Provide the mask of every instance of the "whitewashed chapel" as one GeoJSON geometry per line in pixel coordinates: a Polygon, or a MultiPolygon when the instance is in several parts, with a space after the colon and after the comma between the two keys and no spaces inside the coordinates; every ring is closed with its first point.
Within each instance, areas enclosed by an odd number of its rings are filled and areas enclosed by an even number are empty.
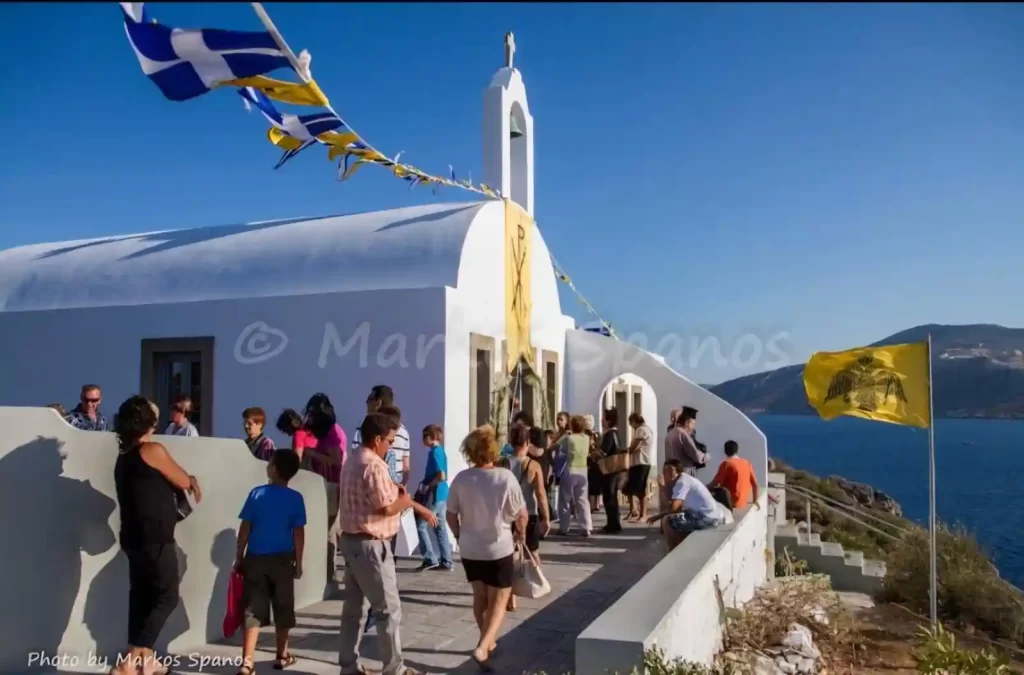
{"type": "MultiPolygon", "coordinates": [[[[0,252],[0,405],[15,406],[73,402],[84,382],[102,385],[107,411],[135,391],[157,401],[163,411],[174,395],[187,392],[195,402],[194,422],[204,436],[241,437],[241,410],[260,405],[272,419],[285,407],[301,408],[313,392],[327,392],[338,410],[339,422],[351,436],[362,417],[367,393],[374,384],[390,384],[415,445],[425,424],[442,423],[452,451],[472,426],[501,418],[521,363],[529,376],[520,397],[522,406],[550,425],[559,408],[598,415],[602,406],[618,406],[622,420],[632,411],[642,412],[658,435],[671,408],[684,403],[700,409],[701,437],[716,459],[726,438],[738,439],[764,481],[766,448],[763,436],[741,413],[671,370],[660,358],[606,336],[577,330],[572,318],[563,314],[549,250],[534,220],[534,126],[521,73],[512,66],[513,46],[506,44],[506,66],[497,71],[483,95],[483,179],[509,200],[440,204],[357,214],[198,228],[25,246],[0,252]]],[[[425,456],[413,452],[413,475],[422,473],[425,456]]],[[[455,451],[449,453],[452,475],[465,465],[455,451]]]]}

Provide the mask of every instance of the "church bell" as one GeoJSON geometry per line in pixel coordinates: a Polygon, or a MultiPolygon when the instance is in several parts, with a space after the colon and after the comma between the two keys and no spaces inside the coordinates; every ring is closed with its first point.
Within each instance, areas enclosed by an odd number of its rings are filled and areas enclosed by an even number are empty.
{"type": "Polygon", "coordinates": [[[515,115],[510,115],[510,138],[513,139],[518,138],[523,136],[523,132],[519,126],[515,115]]]}

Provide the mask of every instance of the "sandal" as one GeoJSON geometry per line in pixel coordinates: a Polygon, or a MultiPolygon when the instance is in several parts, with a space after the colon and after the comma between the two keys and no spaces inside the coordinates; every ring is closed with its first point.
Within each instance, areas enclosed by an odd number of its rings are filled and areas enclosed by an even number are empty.
{"type": "Polygon", "coordinates": [[[255,663],[250,660],[246,660],[238,670],[237,675],[255,675],[255,663]]]}
{"type": "Polygon", "coordinates": [[[283,670],[297,663],[297,657],[290,652],[284,655],[278,655],[276,660],[272,667],[275,670],[283,670]]]}

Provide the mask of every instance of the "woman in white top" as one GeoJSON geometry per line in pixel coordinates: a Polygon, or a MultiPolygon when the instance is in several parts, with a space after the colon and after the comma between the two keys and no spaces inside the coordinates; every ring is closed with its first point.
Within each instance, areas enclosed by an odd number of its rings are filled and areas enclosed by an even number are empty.
{"type": "Polygon", "coordinates": [[[192,410],[192,400],[187,396],[181,395],[175,398],[170,408],[170,414],[171,422],[165,431],[165,435],[190,436],[199,436],[199,433],[195,426],[190,422],[190,418],[192,410]]]}
{"type": "Polygon", "coordinates": [[[647,494],[651,461],[651,452],[653,444],[653,432],[639,413],[633,412],[628,416],[628,424],[633,430],[633,436],[628,451],[630,455],[630,464],[626,486],[622,493],[628,497],[630,511],[626,521],[644,522],[647,518],[647,494]]]}
{"type": "Polygon", "coordinates": [[[471,656],[485,670],[490,671],[489,656],[496,646],[495,642],[505,615],[514,575],[513,553],[516,540],[523,542],[528,522],[528,514],[522,489],[512,472],[495,466],[501,454],[494,429],[488,424],[471,432],[462,443],[462,451],[471,467],[458,473],[452,481],[449,490],[446,518],[449,526],[457,541],[466,575],[473,589],[473,611],[480,633],[478,644],[471,656]]]}

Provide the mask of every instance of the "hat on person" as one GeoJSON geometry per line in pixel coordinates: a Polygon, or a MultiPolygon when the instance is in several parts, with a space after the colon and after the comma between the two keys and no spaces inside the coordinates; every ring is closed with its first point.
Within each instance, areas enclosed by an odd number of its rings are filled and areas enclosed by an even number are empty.
{"type": "Polygon", "coordinates": [[[683,421],[691,419],[696,420],[698,411],[694,408],[685,406],[683,406],[681,412],[677,421],[683,421]]]}

